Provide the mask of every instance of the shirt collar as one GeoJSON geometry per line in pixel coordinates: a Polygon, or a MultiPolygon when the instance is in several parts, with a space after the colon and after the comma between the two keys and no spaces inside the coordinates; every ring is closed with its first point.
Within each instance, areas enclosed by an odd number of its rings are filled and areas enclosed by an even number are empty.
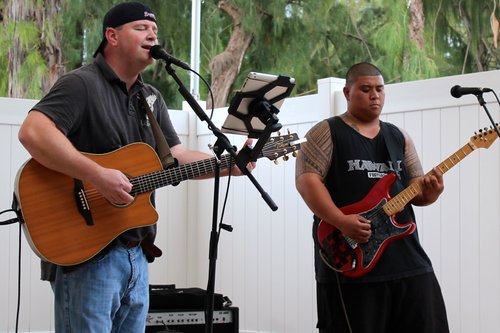
{"type": "MultiPolygon", "coordinates": [[[[94,59],[94,64],[100,69],[103,74],[104,78],[112,83],[114,82],[119,84],[125,90],[126,85],[116,74],[106,61],[102,53],[98,53],[94,59]]],[[[133,93],[140,89],[144,86],[142,75],[143,74],[139,74],[138,78],[130,90],[130,93],[133,93]]]]}

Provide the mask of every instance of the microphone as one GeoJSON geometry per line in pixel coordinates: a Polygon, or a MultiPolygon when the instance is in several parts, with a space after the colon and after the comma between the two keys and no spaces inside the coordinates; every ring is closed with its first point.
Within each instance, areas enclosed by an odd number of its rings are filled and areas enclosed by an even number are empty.
{"type": "Polygon", "coordinates": [[[453,97],[458,98],[459,98],[464,95],[472,94],[477,96],[485,92],[490,92],[493,90],[489,88],[471,87],[462,87],[458,85],[456,85],[451,88],[450,92],[453,97]]]}
{"type": "Polygon", "coordinates": [[[182,61],[178,59],[175,58],[169,54],[159,45],[155,45],[150,48],[150,54],[153,58],[157,60],[160,59],[164,60],[169,63],[171,63],[180,67],[187,70],[191,70],[190,66],[182,61]]]}

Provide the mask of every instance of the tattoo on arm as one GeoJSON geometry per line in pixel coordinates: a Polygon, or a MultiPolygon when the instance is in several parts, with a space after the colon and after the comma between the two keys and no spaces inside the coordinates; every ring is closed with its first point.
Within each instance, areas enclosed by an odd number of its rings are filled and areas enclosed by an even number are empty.
{"type": "Polygon", "coordinates": [[[405,132],[403,132],[405,137],[405,163],[407,167],[408,175],[410,180],[420,177],[424,175],[421,163],[412,140],[405,132]]]}
{"type": "Polygon", "coordinates": [[[303,174],[311,172],[318,174],[324,179],[330,167],[333,147],[333,144],[331,140],[331,136],[328,123],[326,121],[320,123],[312,128],[306,135],[307,141],[302,144],[299,154],[296,160],[296,179],[303,174]]]}

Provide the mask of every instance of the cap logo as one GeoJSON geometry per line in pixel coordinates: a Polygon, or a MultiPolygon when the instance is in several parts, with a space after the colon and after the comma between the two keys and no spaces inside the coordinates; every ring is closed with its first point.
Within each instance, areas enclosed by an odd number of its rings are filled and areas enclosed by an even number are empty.
{"type": "Polygon", "coordinates": [[[154,20],[155,22],[156,20],[156,18],[154,14],[150,12],[144,11],[144,17],[148,17],[154,20]]]}

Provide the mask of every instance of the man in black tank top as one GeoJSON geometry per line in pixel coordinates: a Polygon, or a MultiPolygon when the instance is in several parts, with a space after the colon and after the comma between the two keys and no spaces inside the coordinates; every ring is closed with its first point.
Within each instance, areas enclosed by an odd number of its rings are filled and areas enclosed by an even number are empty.
{"type": "Polygon", "coordinates": [[[368,63],[358,63],[347,71],[344,93],[347,103],[347,110],[344,114],[321,121],[308,132],[296,163],[296,186],[303,199],[314,214],[313,231],[317,293],[318,328],[320,333],[386,333],[390,332],[441,333],[449,332],[445,306],[439,285],[434,274],[431,262],[419,242],[412,205],[423,206],[435,202],[444,189],[442,173],[436,168],[425,177],[413,143],[406,132],[389,123],[382,122],[379,118],[385,101],[384,80],[381,72],[374,66],[368,63]],[[386,191],[392,198],[416,181],[420,190],[409,203],[400,207],[392,214],[387,214],[377,203],[387,201],[386,191]]]}

